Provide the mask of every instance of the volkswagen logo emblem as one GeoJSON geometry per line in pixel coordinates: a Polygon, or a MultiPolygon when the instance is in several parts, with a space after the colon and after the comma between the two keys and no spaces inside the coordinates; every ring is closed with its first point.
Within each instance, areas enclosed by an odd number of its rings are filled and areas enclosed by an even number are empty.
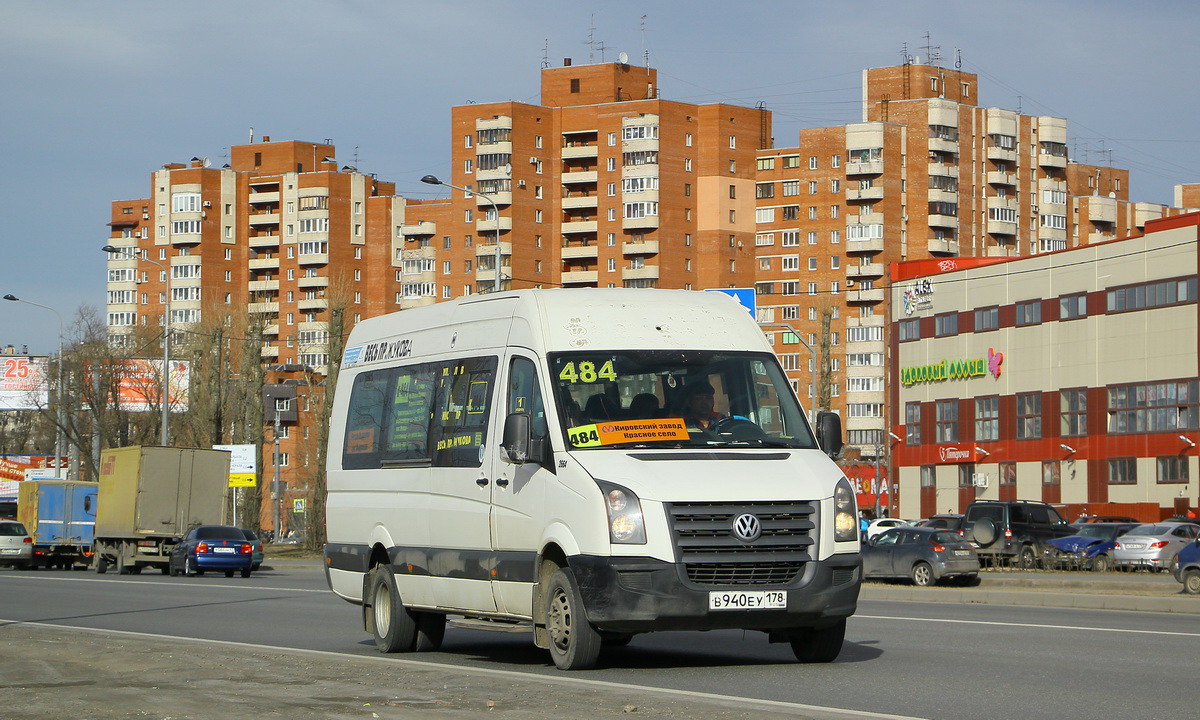
{"type": "Polygon", "coordinates": [[[747,543],[755,541],[761,536],[762,530],[761,524],[758,518],[754,515],[748,513],[744,513],[736,517],[733,522],[732,529],[733,535],[741,541],[747,543]]]}

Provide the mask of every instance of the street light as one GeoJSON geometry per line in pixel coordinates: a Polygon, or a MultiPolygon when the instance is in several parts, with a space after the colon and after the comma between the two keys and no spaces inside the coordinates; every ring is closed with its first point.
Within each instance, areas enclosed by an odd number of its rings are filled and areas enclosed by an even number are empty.
{"type": "Polygon", "coordinates": [[[12,294],[5,294],[2,299],[9,301],[18,302],[49,310],[55,314],[59,323],[58,346],[58,357],[56,387],[57,393],[55,449],[56,477],[65,478],[65,469],[62,462],[64,438],[63,432],[64,416],[63,412],[64,390],[62,374],[63,370],[63,321],[60,313],[51,307],[19,298],[12,294]]]}
{"type": "Polygon", "coordinates": [[[125,249],[116,247],[110,244],[101,248],[104,252],[120,256],[124,259],[143,260],[159,267],[164,271],[166,287],[164,309],[163,368],[162,366],[161,415],[160,444],[165,447],[169,445],[169,380],[170,376],[169,353],[171,322],[171,273],[169,268],[158,262],[147,257],[140,256],[125,249]]]}
{"type": "Polygon", "coordinates": [[[493,291],[498,293],[501,289],[501,263],[502,255],[500,242],[501,222],[499,211],[496,203],[490,194],[457,186],[440,180],[435,176],[427,175],[421,178],[422,183],[434,185],[441,185],[461,191],[467,194],[476,194],[486,199],[492,207],[496,225],[495,273],[493,291]]]}

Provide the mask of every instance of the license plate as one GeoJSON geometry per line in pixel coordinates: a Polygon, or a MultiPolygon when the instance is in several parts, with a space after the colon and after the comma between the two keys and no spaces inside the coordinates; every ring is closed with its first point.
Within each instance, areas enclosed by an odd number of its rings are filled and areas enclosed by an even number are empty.
{"type": "Polygon", "coordinates": [[[970,551],[968,550],[955,550],[954,553],[957,556],[966,556],[970,555],[970,551]]]}
{"type": "Polygon", "coordinates": [[[1146,546],[1144,544],[1136,543],[1132,543],[1128,544],[1123,544],[1123,547],[1130,549],[1142,549],[1146,546]]]}
{"type": "Polygon", "coordinates": [[[20,550],[14,548],[12,549],[6,548],[0,550],[0,554],[8,555],[13,554],[19,554],[20,550]]]}
{"type": "Polygon", "coordinates": [[[212,551],[216,553],[229,554],[235,553],[237,549],[230,547],[215,547],[212,551]]]}
{"type": "Polygon", "coordinates": [[[710,591],[709,596],[709,610],[747,610],[770,609],[787,609],[787,591],[710,591]]]}

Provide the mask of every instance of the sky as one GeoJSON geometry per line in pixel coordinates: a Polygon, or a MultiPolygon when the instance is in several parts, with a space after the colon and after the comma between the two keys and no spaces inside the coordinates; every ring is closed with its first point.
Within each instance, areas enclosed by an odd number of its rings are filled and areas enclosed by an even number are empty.
{"type": "MultiPolygon", "coordinates": [[[[407,2],[376,0],[208,0],[190,3],[120,0],[4,0],[0,5],[0,129],[4,169],[0,176],[0,292],[52,307],[62,315],[68,339],[81,307],[105,311],[105,255],[111,201],[148,197],[151,173],[165,163],[208,157],[217,167],[227,162],[229,147],[268,134],[273,140],[334,141],[339,162],[397,183],[397,193],[416,198],[445,196],[418,178],[449,172],[449,109],[458,104],[512,100],[537,103],[541,64],[613,62],[621,51],[640,66],[647,52],[665,100],[764,104],[774,112],[775,146],[795,146],[800,128],[838,125],[861,120],[861,70],[901,64],[904,51],[925,61],[931,45],[940,47],[941,65],[979,74],[979,104],[1067,118],[1072,159],[1130,169],[1131,200],[1171,204],[1177,183],[1200,182],[1200,93],[1198,87],[1200,4],[1190,0],[1143,3],[1102,0],[1004,0],[1000,2],[854,2],[665,0],[586,2],[407,2]]],[[[0,343],[42,354],[56,350],[59,323],[50,311],[0,300],[0,343]]]]}

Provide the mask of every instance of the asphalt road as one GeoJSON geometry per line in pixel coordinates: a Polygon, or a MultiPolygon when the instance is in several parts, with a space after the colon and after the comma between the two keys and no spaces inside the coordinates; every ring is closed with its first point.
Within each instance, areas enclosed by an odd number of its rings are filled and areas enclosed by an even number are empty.
{"type": "MultiPolygon", "coordinates": [[[[863,600],[847,631],[847,644],[836,664],[798,666],[786,645],[770,645],[760,632],[667,633],[639,636],[627,647],[608,651],[597,670],[580,674],[591,681],[769,700],[863,712],[950,720],[1032,718],[1066,720],[1105,717],[1157,718],[1194,716],[1192,659],[1200,631],[1195,615],[863,600]]],[[[115,576],[65,571],[0,571],[0,641],[5,621],[84,627],[324,651],[374,658],[378,653],[358,625],[358,609],[328,593],[318,567],[282,564],[277,570],[258,573],[249,579],[216,577],[115,576]]],[[[497,633],[451,626],[441,652],[410,656],[427,662],[559,676],[525,633],[497,633]]]]}

